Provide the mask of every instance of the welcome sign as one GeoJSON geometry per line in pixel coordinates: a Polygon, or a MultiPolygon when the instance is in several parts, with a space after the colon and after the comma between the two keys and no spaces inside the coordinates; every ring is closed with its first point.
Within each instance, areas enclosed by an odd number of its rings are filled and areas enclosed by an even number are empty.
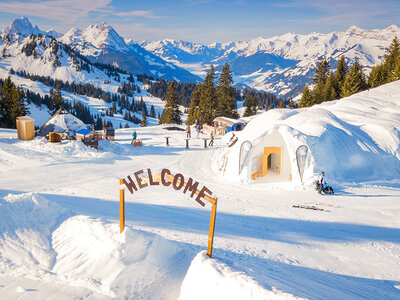
{"type": "Polygon", "coordinates": [[[135,172],[131,175],[126,176],[126,178],[120,179],[120,183],[119,187],[120,191],[120,233],[124,232],[125,224],[125,189],[129,190],[130,194],[134,194],[140,190],[153,186],[159,186],[160,184],[166,187],[172,187],[174,190],[183,192],[185,194],[189,191],[188,195],[202,206],[206,206],[204,200],[212,204],[209,233],[207,252],[208,256],[212,257],[212,250],[214,235],[217,202],[218,198],[211,197],[212,193],[205,185],[199,190],[199,183],[190,177],[185,181],[184,175],[180,173],[173,175],[169,169],[163,169],[161,173],[155,174],[148,168],[146,172],[142,169],[135,172]]]}

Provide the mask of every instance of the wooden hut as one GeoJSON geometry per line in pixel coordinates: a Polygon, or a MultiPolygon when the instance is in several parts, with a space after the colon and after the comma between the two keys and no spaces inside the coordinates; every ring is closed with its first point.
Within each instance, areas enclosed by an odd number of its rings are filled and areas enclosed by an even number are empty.
{"type": "Polygon", "coordinates": [[[18,138],[22,140],[30,140],[34,138],[35,136],[35,132],[34,119],[28,116],[20,116],[22,117],[17,117],[16,123],[17,127],[17,130],[18,138]]]}
{"type": "Polygon", "coordinates": [[[115,137],[115,129],[112,127],[105,127],[103,130],[103,137],[104,139],[114,141],[115,137]]]}
{"type": "Polygon", "coordinates": [[[209,134],[212,132],[214,136],[221,136],[226,134],[227,132],[232,131],[238,131],[242,130],[245,126],[247,124],[242,121],[225,117],[218,117],[213,120],[213,124],[211,125],[204,124],[202,132],[205,134],[209,134]]]}
{"type": "Polygon", "coordinates": [[[75,133],[76,139],[76,140],[80,141],[84,141],[86,139],[93,139],[94,135],[94,131],[89,129],[81,129],[75,133]]]}
{"type": "Polygon", "coordinates": [[[239,119],[239,120],[234,119],[226,117],[218,117],[214,119],[213,122],[215,125],[216,126],[220,128],[222,127],[223,128],[227,131],[241,131],[246,125],[246,123],[239,119]]]}

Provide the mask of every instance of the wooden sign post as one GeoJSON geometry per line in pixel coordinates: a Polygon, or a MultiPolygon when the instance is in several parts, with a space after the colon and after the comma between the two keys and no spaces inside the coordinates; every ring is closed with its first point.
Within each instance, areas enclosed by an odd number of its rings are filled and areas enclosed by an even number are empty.
{"type": "Polygon", "coordinates": [[[160,185],[160,181],[163,186],[171,186],[177,191],[182,190],[185,195],[188,190],[190,193],[190,197],[193,198],[196,194],[195,201],[204,207],[205,203],[201,200],[205,200],[212,204],[208,241],[207,254],[211,259],[212,255],[212,251],[214,236],[217,205],[218,198],[211,197],[212,193],[205,185],[201,190],[198,189],[199,183],[190,178],[185,182],[183,174],[178,173],[174,175],[167,169],[163,169],[161,173],[152,176],[151,170],[147,169],[148,177],[142,177],[138,176],[144,173],[144,171],[140,170],[134,173],[135,181],[129,176],[125,179],[120,179],[119,185],[120,195],[120,233],[124,232],[125,226],[125,188],[127,188],[131,194],[148,186],[160,185]]]}

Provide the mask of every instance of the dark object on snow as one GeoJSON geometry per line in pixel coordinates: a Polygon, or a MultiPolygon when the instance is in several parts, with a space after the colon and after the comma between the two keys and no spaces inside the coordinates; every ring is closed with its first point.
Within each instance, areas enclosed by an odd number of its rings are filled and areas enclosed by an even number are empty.
{"type": "Polygon", "coordinates": [[[332,187],[327,185],[322,185],[320,184],[322,183],[318,182],[317,181],[315,189],[321,193],[319,194],[334,194],[334,191],[332,187]]]}
{"type": "Polygon", "coordinates": [[[311,209],[311,210],[324,211],[328,212],[330,211],[320,208],[319,208],[315,206],[298,205],[294,205],[291,207],[296,208],[311,209]]]}
{"type": "Polygon", "coordinates": [[[75,133],[81,129],[91,129],[91,126],[85,124],[80,120],[76,117],[71,114],[63,108],[58,109],[52,117],[36,131],[36,135],[39,136],[48,138],[50,132],[56,132],[61,133],[62,140],[71,139],[75,139],[75,133]]]}
{"type": "Polygon", "coordinates": [[[104,139],[114,141],[115,139],[115,129],[112,127],[105,127],[103,130],[103,137],[104,139]]]}
{"type": "Polygon", "coordinates": [[[171,131],[172,130],[181,131],[185,131],[185,129],[178,127],[174,126],[170,126],[168,127],[164,127],[163,129],[171,131]]]}

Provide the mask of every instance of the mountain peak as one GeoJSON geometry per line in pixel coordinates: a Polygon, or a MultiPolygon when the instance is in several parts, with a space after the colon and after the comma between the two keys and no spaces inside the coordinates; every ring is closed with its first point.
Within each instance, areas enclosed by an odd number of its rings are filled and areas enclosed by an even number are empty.
{"type": "Polygon", "coordinates": [[[345,32],[348,33],[355,33],[364,32],[365,30],[355,25],[350,26],[345,32]]]}
{"type": "Polygon", "coordinates": [[[396,32],[400,31],[400,28],[397,26],[393,24],[394,25],[391,25],[384,29],[386,31],[396,32]]]}
{"type": "Polygon", "coordinates": [[[42,32],[37,26],[33,27],[33,26],[29,20],[29,19],[23,16],[21,18],[13,19],[10,25],[6,28],[5,28],[3,32],[7,34],[19,34],[23,36],[27,36],[31,34],[35,34],[36,35],[40,33],[45,34],[45,32],[42,32]]]}

